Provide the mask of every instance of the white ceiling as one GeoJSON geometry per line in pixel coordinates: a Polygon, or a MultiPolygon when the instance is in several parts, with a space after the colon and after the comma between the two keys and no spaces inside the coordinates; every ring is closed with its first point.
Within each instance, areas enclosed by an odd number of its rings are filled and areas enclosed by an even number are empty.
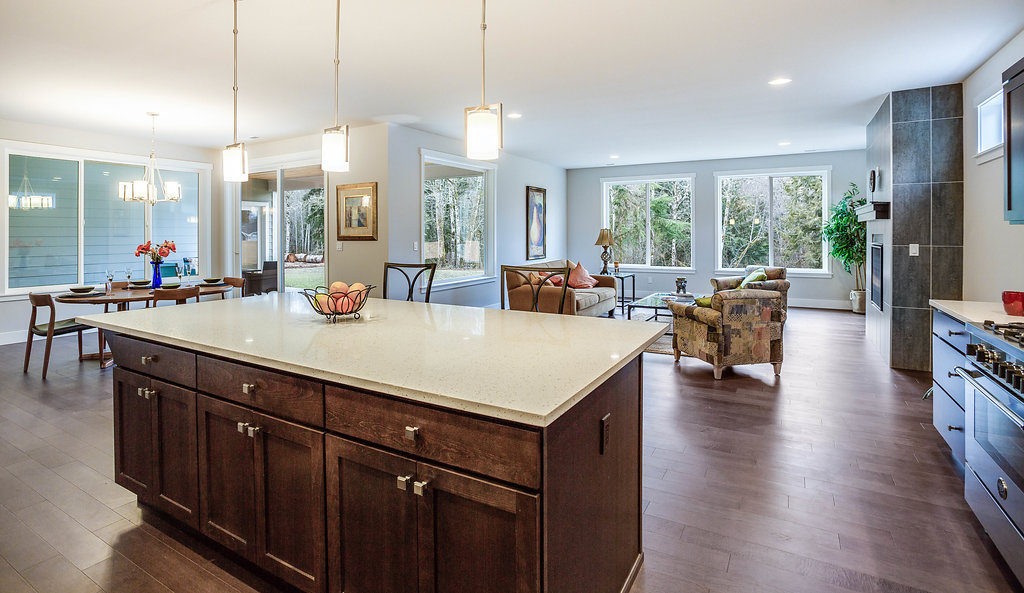
{"type": "MultiPolygon", "coordinates": [[[[748,156],[864,147],[864,126],[887,91],[960,81],[1024,27],[1024,3],[1020,0],[613,0],[491,0],[488,6],[488,102],[504,101],[505,112],[522,112],[523,119],[506,121],[505,146],[508,151],[566,167],[601,166],[615,153],[620,164],[748,156]],[[771,88],[766,81],[780,76],[794,79],[791,85],[771,88]]],[[[140,137],[149,136],[148,111],[159,111],[158,136],[162,141],[219,148],[231,142],[231,0],[97,0],[90,2],[0,0],[0,118],[140,137]]],[[[342,119],[352,124],[393,120],[452,137],[463,136],[463,108],[479,101],[479,0],[343,0],[342,119]]],[[[239,137],[273,139],[316,133],[332,124],[334,3],[330,0],[243,0],[239,7],[239,137]]]]}

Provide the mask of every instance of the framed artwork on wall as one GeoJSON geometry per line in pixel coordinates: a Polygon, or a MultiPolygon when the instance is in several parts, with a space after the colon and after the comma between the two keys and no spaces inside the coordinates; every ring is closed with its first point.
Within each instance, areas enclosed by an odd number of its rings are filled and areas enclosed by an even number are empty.
{"type": "Polygon", "coordinates": [[[378,217],[377,212],[377,182],[337,185],[337,240],[344,241],[366,240],[370,241],[377,240],[378,217]]]}
{"type": "Polygon", "coordinates": [[[526,191],[526,197],[527,261],[546,258],[546,188],[527,186],[526,191]]]}

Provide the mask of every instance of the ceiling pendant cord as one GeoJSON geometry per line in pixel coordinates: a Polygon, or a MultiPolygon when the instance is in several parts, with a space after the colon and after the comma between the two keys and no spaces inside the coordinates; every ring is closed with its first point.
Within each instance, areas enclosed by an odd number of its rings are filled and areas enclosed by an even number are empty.
{"type": "Polygon", "coordinates": [[[341,0],[337,0],[336,7],[336,27],[335,44],[334,67],[334,126],[336,129],[339,125],[340,94],[339,92],[340,48],[340,16],[341,0]]]}
{"type": "Polygon", "coordinates": [[[233,88],[233,144],[238,144],[237,131],[237,109],[238,77],[237,73],[238,53],[238,21],[237,16],[238,0],[234,0],[233,5],[234,8],[233,13],[234,16],[233,21],[233,88]]]}
{"type": "Polygon", "coordinates": [[[487,27],[486,22],[486,0],[482,0],[481,35],[481,106],[487,105],[485,98],[486,64],[486,31],[487,27]]]}

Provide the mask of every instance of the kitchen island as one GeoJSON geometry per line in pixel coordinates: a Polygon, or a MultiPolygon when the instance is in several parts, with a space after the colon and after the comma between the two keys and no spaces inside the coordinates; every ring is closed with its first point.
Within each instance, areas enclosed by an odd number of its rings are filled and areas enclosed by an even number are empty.
{"type": "Polygon", "coordinates": [[[628,590],[642,561],[640,538],[642,351],[665,331],[661,324],[370,299],[358,318],[331,324],[312,312],[302,295],[288,293],[79,317],[80,322],[105,329],[114,355],[115,481],[137,494],[139,501],[227,548],[271,574],[303,591],[538,592],[618,592],[628,590]]]}

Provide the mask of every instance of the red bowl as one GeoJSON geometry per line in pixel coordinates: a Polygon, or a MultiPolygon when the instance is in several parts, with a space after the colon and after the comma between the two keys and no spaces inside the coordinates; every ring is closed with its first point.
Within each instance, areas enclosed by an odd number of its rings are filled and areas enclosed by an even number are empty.
{"type": "Polygon", "coordinates": [[[1024,316],[1024,292],[1018,291],[1004,291],[1002,294],[1002,300],[1004,309],[1007,314],[1015,316],[1024,316]]]}

